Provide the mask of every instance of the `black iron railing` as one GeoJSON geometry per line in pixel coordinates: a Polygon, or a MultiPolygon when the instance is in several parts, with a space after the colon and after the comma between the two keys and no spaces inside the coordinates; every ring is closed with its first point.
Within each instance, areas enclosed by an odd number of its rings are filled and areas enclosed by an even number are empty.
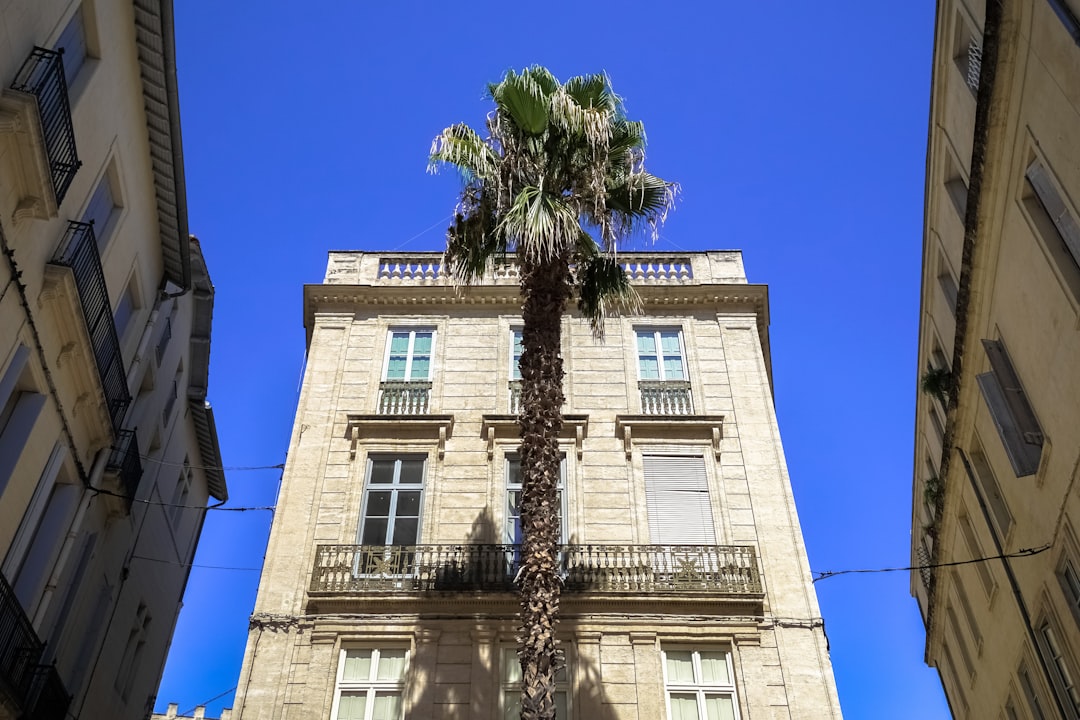
{"type": "Polygon", "coordinates": [[[136,431],[132,429],[118,431],[117,439],[113,445],[106,466],[106,471],[117,473],[120,479],[123,493],[127,498],[129,507],[137,491],[143,472],[139,451],[136,431]]]}
{"type": "Polygon", "coordinates": [[[36,99],[44,138],[44,143],[57,204],[61,203],[81,163],[77,155],[67,84],[64,71],[61,52],[35,47],[24,62],[11,86],[14,90],[34,95],[36,99]]]}
{"type": "Polygon", "coordinates": [[[385,381],[380,384],[380,391],[378,405],[378,414],[389,415],[428,415],[432,383],[428,381],[385,381]]]}
{"type": "Polygon", "coordinates": [[[127,408],[131,401],[121,351],[93,227],[90,223],[70,222],[66,232],[52,263],[72,269],[101,382],[114,430],[119,431],[127,408]]]}
{"type": "Polygon", "coordinates": [[[61,720],[65,717],[70,699],[54,667],[40,664],[45,646],[38,638],[13,589],[4,577],[0,574],[0,686],[10,693],[14,702],[22,711],[20,717],[30,720],[61,720]]]}
{"type": "MultiPolygon", "coordinates": [[[[318,545],[310,589],[311,593],[342,593],[355,594],[430,591],[512,591],[521,546],[463,544],[403,546],[318,545]]],[[[558,551],[566,591],[582,593],[674,594],[691,593],[756,595],[762,592],[755,548],[747,546],[682,545],[562,545],[558,551]]]]}
{"type": "Polygon", "coordinates": [[[687,381],[639,381],[642,413],[648,415],[689,415],[693,413],[693,407],[691,393],[691,384],[687,381]]]}

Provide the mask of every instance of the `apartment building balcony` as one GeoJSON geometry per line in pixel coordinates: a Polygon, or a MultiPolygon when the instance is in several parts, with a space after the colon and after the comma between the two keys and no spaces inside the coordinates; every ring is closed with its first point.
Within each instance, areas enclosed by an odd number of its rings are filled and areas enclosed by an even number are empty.
{"type": "Polygon", "coordinates": [[[118,482],[119,493],[125,497],[127,507],[130,508],[131,502],[137,491],[143,472],[136,431],[132,429],[120,430],[112,448],[105,469],[106,473],[112,475],[118,482]]]}
{"type": "Polygon", "coordinates": [[[32,720],[61,720],[66,717],[70,699],[54,667],[41,664],[45,646],[37,636],[29,619],[25,614],[12,588],[4,577],[0,575],[0,694],[3,698],[0,703],[15,708],[15,716],[32,720]]]}
{"type": "Polygon", "coordinates": [[[16,217],[27,216],[46,218],[54,216],[81,164],[76,151],[75,136],[61,52],[35,46],[26,59],[10,86],[0,97],[0,130],[15,138],[15,182],[19,195],[16,217]]]}
{"type": "Polygon", "coordinates": [[[70,222],[51,264],[70,269],[79,300],[86,329],[113,430],[119,433],[124,416],[131,401],[118,337],[93,227],[89,223],[70,222]]]}
{"type": "Polygon", "coordinates": [[[393,380],[380,383],[378,403],[378,415],[426,415],[429,411],[432,383],[428,381],[401,381],[393,380]]]}
{"type": "MultiPolygon", "coordinates": [[[[762,589],[755,548],[748,546],[689,545],[593,545],[569,544],[558,548],[565,591],[574,595],[673,596],[685,595],[753,599],[761,597],[762,589]]],[[[520,545],[451,544],[406,546],[318,545],[309,592],[312,597],[375,596],[390,594],[457,592],[511,593],[520,555],[520,545]]]]}
{"type": "Polygon", "coordinates": [[[669,380],[667,381],[639,381],[639,387],[642,415],[667,415],[684,416],[693,414],[693,407],[690,381],[669,380]]]}

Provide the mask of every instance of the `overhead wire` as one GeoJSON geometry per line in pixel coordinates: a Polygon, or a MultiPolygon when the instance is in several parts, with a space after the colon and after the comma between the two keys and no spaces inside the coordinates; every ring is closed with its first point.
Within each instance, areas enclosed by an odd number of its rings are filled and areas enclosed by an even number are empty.
{"type": "Polygon", "coordinates": [[[994,560],[1029,557],[1042,553],[1051,548],[1050,543],[1037,548],[1023,548],[1013,553],[1002,554],[949,562],[901,567],[874,568],[868,569],[852,569],[833,571],[813,571],[815,576],[811,581],[815,583],[821,580],[847,574],[855,574],[899,572],[957,566],[985,562],[994,560]]]}

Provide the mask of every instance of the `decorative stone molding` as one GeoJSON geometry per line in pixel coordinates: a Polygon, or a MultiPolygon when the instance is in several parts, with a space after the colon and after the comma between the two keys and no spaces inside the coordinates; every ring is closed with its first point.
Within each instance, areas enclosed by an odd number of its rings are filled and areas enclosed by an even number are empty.
{"type": "MultiPolygon", "coordinates": [[[[502,414],[486,414],[482,416],[481,433],[487,444],[487,460],[493,459],[496,440],[509,440],[518,436],[519,432],[516,415],[502,414]]],[[[574,439],[577,459],[581,460],[583,453],[583,439],[587,436],[588,422],[588,415],[583,414],[563,415],[564,424],[560,439],[574,439]]]]}
{"type": "Polygon", "coordinates": [[[721,445],[724,415],[686,415],[670,416],[648,415],[616,415],[616,433],[622,437],[626,459],[631,460],[634,441],[644,439],[680,439],[698,437],[710,439],[716,461],[721,459],[721,445]]]}
{"type": "Polygon", "coordinates": [[[350,440],[350,460],[354,460],[360,436],[371,438],[418,439],[430,439],[437,442],[438,459],[444,458],[446,441],[453,432],[454,415],[363,415],[351,414],[347,416],[346,438],[350,440]]]}

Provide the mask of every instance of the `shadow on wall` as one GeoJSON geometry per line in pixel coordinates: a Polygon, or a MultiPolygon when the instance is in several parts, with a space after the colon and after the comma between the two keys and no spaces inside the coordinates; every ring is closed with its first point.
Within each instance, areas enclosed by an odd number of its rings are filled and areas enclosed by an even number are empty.
{"type": "MultiPolygon", "coordinates": [[[[507,681],[507,671],[502,662],[503,650],[515,648],[512,639],[505,644],[497,642],[496,638],[512,638],[516,633],[516,602],[501,606],[505,611],[477,604],[475,611],[467,615],[456,609],[448,609],[446,614],[439,618],[431,617],[442,615],[436,598],[432,614],[417,621],[417,643],[414,657],[408,720],[515,720],[516,695],[520,688],[507,681]],[[490,652],[476,652],[475,643],[484,634],[492,636],[490,652]],[[424,642],[425,636],[435,641],[424,642]]],[[[600,668],[594,662],[586,662],[574,653],[569,641],[564,640],[560,645],[569,656],[568,691],[572,715],[590,720],[617,720],[618,714],[604,692],[600,668]]],[[[485,507],[474,521],[466,538],[465,544],[489,545],[501,543],[502,537],[490,507],[485,507]]],[[[438,574],[449,581],[455,577],[480,577],[488,568],[446,564],[438,574]]],[[[471,562],[480,562],[478,554],[467,554],[471,562]]]]}

